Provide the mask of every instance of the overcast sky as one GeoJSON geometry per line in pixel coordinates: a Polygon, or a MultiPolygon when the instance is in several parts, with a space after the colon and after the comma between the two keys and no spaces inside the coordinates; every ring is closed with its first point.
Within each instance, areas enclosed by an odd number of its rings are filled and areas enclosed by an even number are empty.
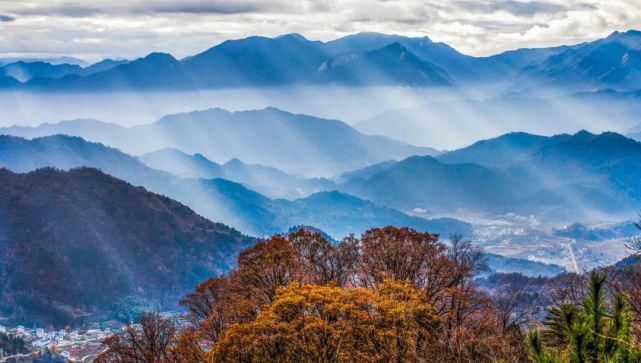
{"type": "Polygon", "coordinates": [[[173,0],[0,0],[0,57],[15,56],[73,56],[93,61],[108,57],[119,58],[134,58],[155,51],[169,52],[179,58],[199,52],[227,39],[241,38],[250,35],[272,36],[296,31],[311,39],[326,40],[361,31],[372,31],[417,36],[428,35],[432,40],[445,42],[465,53],[473,55],[487,55],[510,49],[575,43],[603,37],[616,30],[641,29],[641,0],[547,0],[543,1],[509,0],[173,0]]]}

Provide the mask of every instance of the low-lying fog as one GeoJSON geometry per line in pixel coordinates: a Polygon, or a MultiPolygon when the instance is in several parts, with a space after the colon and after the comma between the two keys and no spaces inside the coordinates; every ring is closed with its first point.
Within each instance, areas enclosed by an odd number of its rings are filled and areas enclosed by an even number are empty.
{"type": "Polygon", "coordinates": [[[164,92],[135,93],[131,92],[70,94],[9,92],[0,92],[0,127],[15,125],[30,125],[74,119],[96,119],[128,126],[152,122],[168,114],[218,107],[233,111],[264,108],[270,105],[291,112],[343,120],[366,134],[380,134],[421,146],[428,146],[440,149],[451,149],[467,145],[480,139],[489,138],[511,131],[522,131],[545,135],[576,132],[582,128],[592,132],[611,131],[626,133],[637,130],[637,123],[641,118],[641,106],[637,96],[607,93],[563,96],[553,92],[540,92],[536,95],[501,96],[501,86],[448,90],[399,87],[378,87],[360,88],[338,87],[301,87],[246,89],[231,89],[172,93],[164,92]]]}
{"type": "Polygon", "coordinates": [[[83,118],[92,118],[127,125],[131,125],[152,122],[167,114],[219,107],[232,111],[264,108],[270,106],[296,113],[301,113],[326,118],[340,119],[349,123],[354,123],[392,109],[414,107],[433,100],[461,99],[461,95],[440,90],[422,89],[399,87],[348,88],[342,87],[285,87],[280,88],[228,89],[178,92],[160,92],[68,93],[0,92],[0,104],[8,106],[0,108],[0,126],[7,126],[15,124],[32,125],[47,121],[54,121],[83,118]]]}

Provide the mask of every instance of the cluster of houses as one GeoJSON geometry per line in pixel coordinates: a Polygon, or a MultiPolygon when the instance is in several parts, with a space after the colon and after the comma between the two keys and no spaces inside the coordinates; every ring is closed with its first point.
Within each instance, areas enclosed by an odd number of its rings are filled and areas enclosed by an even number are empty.
{"type": "Polygon", "coordinates": [[[42,328],[27,328],[21,325],[10,328],[0,325],[0,332],[8,335],[22,338],[31,349],[32,354],[48,351],[53,353],[67,360],[71,361],[89,356],[96,355],[102,351],[102,340],[115,333],[110,328],[98,329],[76,330],[69,329],[53,330],[46,330],[42,328]]]}

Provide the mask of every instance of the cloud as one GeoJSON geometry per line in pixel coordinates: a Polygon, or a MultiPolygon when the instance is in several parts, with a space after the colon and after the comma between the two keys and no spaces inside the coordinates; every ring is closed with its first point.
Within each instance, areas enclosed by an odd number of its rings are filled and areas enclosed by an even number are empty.
{"type": "Polygon", "coordinates": [[[6,15],[0,15],[0,22],[12,22],[16,20],[14,17],[6,15]]]}
{"type": "Polygon", "coordinates": [[[233,1],[217,0],[204,1],[200,0],[185,0],[181,1],[152,1],[142,2],[132,10],[143,13],[151,12],[164,13],[182,13],[205,14],[228,14],[251,13],[258,13],[278,11],[285,11],[292,6],[284,2],[273,1],[247,0],[237,0],[233,1]]]}
{"type": "Polygon", "coordinates": [[[10,14],[0,20],[0,53],[44,53],[54,55],[72,55],[96,60],[104,57],[135,58],[153,51],[169,52],[180,58],[199,52],[227,39],[236,39],[252,35],[274,36],[297,31],[310,39],[328,40],[360,31],[371,31],[416,36],[429,36],[432,40],[445,42],[467,54],[486,55],[520,47],[535,47],[577,43],[605,36],[615,30],[641,29],[641,2],[637,0],[296,0],[95,0],[89,1],[65,0],[0,0],[0,14],[10,14]]]}
{"type": "Polygon", "coordinates": [[[180,13],[203,14],[226,14],[261,13],[279,11],[281,12],[299,8],[295,2],[279,0],[183,0],[179,1],[171,0],[124,0],[116,1],[96,0],[89,3],[74,3],[56,0],[52,0],[45,4],[34,4],[36,2],[24,1],[10,7],[16,14],[45,16],[49,15],[60,15],[74,17],[82,17],[100,14],[108,14],[120,16],[131,14],[180,13]]]}
{"type": "Polygon", "coordinates": [[[521,16],[528,16],[528,17],[543,13],[552,14],[567,10],[569,10],[567,6],[559,3],[555,3],[544,1],[521,1],[507,0],[487,2],[486,3],[478,1],[469,1],[459,1],[456,5],[464,9],[485,13],[489,13],[499,11],[505,11],[514,15],[521,16]]]}

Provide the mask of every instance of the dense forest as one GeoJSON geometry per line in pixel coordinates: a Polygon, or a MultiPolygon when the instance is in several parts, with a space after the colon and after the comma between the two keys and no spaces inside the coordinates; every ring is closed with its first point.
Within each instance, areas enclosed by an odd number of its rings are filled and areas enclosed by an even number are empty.
{"type": "MultiPolygon", "coordinates": [[[[446,244],[436,235],[405,228],[386,227],[367,230],[360,237],[350,236],[337,243],[330,242],[318,231],[303,229],[287,235],[275,235],[243,251],[238,258],[237,267],[225,275],[204,281],[180,302],[186,312],[180,320],[166,318],[157,313],[144,313],[121,334],[112,336],[105,341],[107,348],[97,361],[107,362],[506,362],[641,362],[641,269],[635,256],[622,265],[583,274],[566,274],[553,278],[527,278],[521,275],[497,275],[485,280],[475,278],[486,269],[483,252],[456,235],[446,244]]],[[[630,241],[631,252],[639,252],[640,242],[630,241]]]]}

